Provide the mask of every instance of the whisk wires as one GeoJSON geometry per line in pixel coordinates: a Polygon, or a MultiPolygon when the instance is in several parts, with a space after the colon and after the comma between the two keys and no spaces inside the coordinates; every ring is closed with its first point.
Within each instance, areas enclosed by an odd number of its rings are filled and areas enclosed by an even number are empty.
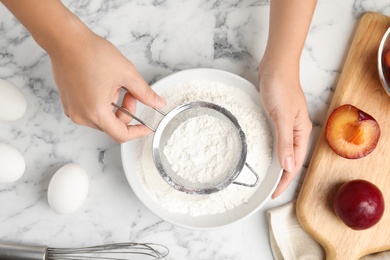
{"type": "Polygon", "coordinates": [[[111,244],[95,246],[75,248],[47,248],[46,260],[79,260],[88,259],[105,260],[146,259],[164,259],[169,253],[169,249],[162,245],[150,243],[114,243],[116,244],[111,244]],[[138,254],[138,258],[134,257],[138,254]]]}

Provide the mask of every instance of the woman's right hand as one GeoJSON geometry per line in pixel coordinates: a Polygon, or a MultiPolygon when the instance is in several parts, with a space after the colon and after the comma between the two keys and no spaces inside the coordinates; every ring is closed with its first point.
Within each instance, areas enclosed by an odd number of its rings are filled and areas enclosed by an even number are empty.
{"type": "Polygon", "coordinates": [[[78,32],[78,37],[67,43],[60,43],[57,48],[49,51],[52,64],[53,75],[60,93],[62,103],[65,114],[70,117],[72,121],[78,124],[88,126],[105,132],[115,140],[120,143],[149,134],[151,131],[143,125],[128,125],[132,118],[119,111],[113,112],[112,102],[117,103],[122,87],[127,91],[122,102],[122,106],[134,114],[137,100],[151,107],[160,108],[165,105],[165,101],[155,93],[139,74],[131,62],[127,59],[109,42],[85,28],[84,32],[78,32]]]}
{"type": "Polygon", "coordinates": [[[117,103],[122,88],[126,89],[128,93],[124,96],[122,106],[134,114],[136,99],[151,107],[160,108],[165,105],[165,101],[154,92],[143,79],[130,61],[119,52],[117,48],[108,41],[92,32],[84,23],[65,7],[60,0],[17,0],[2,0],[2,2],[29,31],[40,46],[47,51],[51,59],[54,78],[58,87],[64,111],[75,123],[91,127],[105,132],[118,142],[122,142],[147,135],[151,132],[148,128],[142,125],[129,126],[128,124],[131,118],[118,111],[114,114],[112,103],[117,103]]]}

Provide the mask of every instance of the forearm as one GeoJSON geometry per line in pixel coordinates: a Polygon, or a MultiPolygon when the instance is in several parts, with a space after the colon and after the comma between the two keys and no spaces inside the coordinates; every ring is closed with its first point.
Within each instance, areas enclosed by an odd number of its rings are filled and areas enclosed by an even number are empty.
{"type": "Polygon", "coordinates": [[[289,71],[294,70],[295,74],[298,76],[299,62],[302,51],[310,25],[317,0],[270,0],[270,20],[268,41],[264,57],[267,61],[267,66],[278,66],[278,69],[283,69],[284,66],[289,71]]]}
{"type": "Polygon", "coordinates": [[[79,19],[62,4],[60,0],[0,0],[27,29],[32,35],[37,43],[44,49],[50,53],[59,44],[65,44],[71,42],[77,34],[84,32],[89,30],[79,19]]]}

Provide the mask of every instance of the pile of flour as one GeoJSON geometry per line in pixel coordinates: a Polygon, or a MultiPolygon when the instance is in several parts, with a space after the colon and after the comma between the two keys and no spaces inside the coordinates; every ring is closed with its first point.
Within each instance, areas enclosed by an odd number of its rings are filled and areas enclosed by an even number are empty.
{"type": "Polygon", "coordinates": [[[235,168],[234,164],[238,162],[237,158],[239,153],[240,144],[239,139],[231,124],[211,115],[201,115],[189,119],[180,124],[169,139],[166,146],[163,148],[163,152],[171,166],[171,169],[193,187],[203,187],[219,183],[230,176],[231,170],[235,168]]]}
{"type": "MultiPolygon", "coordinates": [[[[223,107],[232,113],[237,119],[246,136],[247,146],[247,157],[246,162],[259,174],[259,184],[253,188],[246,187],[232,184],[220,191],[209,195],[191,195],[176,190],[169,186],[159,174],[154,165],[152,157],[152,135],[137,141],[138,152],[137,165],[137,171],[142,182],[151,197],[161,206],[171,212],[186,214],[190,216],[196,216],[222,213],[232,209],[246,202],[257,190],[265,176],[272,158],[272,136],[269,126],[261,108],[255,103],[251,97],[240,89],[217,82],[198,80],[172,86],[161,94],[166,100],[168,105],[163,110],[168,111],[180,105],[194,101],[205,101],[214,103],[223,107]]],[[[192,118],[193,121],[187,120],[182,129],[176,129],[178,136],[170,138],[174,141],[186,136],[187,141],[180,141],[178,145],[198,145],[198,147],[184,153],[190,160],[180,157],[181,150],[177,144],[169,144],[164,148],[169,156],[174,159],[171,163],[176,170],[192,167],[196,164],[196,160],[210,160],[210,169],[205,169],[201,175],[206,179],[195,179],[191,181],[208,181],[208,178],[216,178],[207,175],[212,171],[217,169],[221,170],[233,160],[240,156],[229,148],[229,133],[215,138],[219,140],[209,140],[203,135],[199,138],[199,126],[214,135],[220,134],[222,130],[213,129],[214,120],[206,117],[192,118]],[[203,154],[204,150],[209,150],[209,154],[203,154]],[[225,154],[225,157],[216,155],[220,153],[225,154]],[[191,130],[195,136],[191,138],[191,130]]],[[[145,109],[141,117],[156,127],[162,116],[151,109],[145,109]]],[[[254,175],[245,167],[236,180],[245,183],[254,183],[254,175]]],[[[200,164],[205,165],[205,161],[200,164]]]]}

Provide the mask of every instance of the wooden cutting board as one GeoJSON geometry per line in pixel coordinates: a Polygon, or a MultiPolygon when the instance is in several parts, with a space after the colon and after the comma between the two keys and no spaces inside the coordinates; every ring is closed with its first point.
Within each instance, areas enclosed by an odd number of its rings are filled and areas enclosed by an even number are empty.
{"type": "Polygon", "coordinates": [[[377,63],[377,52],[381,39],[385,32],[390,26],[390,17],[375,13],[367,13],[361,18],[327,114],[326,120],[332,111],[338,106],[349,103],[372,115],[379,123],[381,130],[381,136],[378,144],[374,151],[364,158],[353,160],[343,158],[335,154],[328,146],[324,136],[325,128],[324,126],[315,149],[298,198],[296,206],[298,220],[304,229],[324,247],[327,259],[348,260],[358,259],[365,255],[390,249],[390,98],[384,91],[378,78],[377,63]],[[332,208],[333,198],[338,187],[343,183],[353,179],[365,179],[371,181],[380,188],[385,198],[385,211],[381,220],[372,228],[360,231],[356,231],[349,228],[337,218],[332,208]]]}

